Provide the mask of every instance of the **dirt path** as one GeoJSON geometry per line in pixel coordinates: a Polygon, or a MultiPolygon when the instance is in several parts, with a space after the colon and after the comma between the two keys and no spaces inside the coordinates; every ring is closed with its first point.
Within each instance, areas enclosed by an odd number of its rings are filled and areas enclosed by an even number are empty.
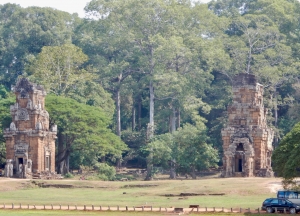
{"type": "Polygon", "coordinates": [[[276,194],[278,190],[282,190],[283,189],[281,181],[283,180],[279,178],[275,178],[273,179],[269,179],[271,180],[267,182],[266,186],[269,190],[272,193],[276,194]]]}
{"type": "Polygon", "coordinates": [[[13,181],[22,182],[26,181],[30,181],[32,179],[25,179],[15,178],[11,178],[1,177],[0,180],[0,182],[5,182],[9,181],[9,182],[13,181]]]}

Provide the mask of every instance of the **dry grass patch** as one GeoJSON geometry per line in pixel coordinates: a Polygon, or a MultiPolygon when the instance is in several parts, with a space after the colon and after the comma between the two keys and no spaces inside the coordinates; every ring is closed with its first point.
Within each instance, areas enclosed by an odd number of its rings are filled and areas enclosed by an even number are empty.
{"type": "Polygon", "coordinates": [[[192,204],[197,204],[201,207],[216,207],[235,208],[239,207],[252,209],[260,207],[263,200],[268,197],[273,197],[277,194],[270,192],[270,183],[280,184],[281,179],[273,178],[214,178],[210,179],[204,178],[196,180],[173,180],[141,181],[112,182],[98,181],[63,180],[35,181],[35,183],[29,183],[33,181],[4,180],[0,180],[1,189],[0,203],[15,203],[43,205],[44,204],[48,205],[52,204],[57,205],[76,205],[129,206],[138,206],[147,205],[155,207],[186,207],[192,204]],[[72,185],[72,188],[55,188],[57,187],[42,188],[35,185],[40,183],[58,185],[72,185]],[[183,198],[179,195],[183,193],[206,194],[197,196],[186,196],[183,198]],[[177,196],[165,197],[166,194],[172,194],[177,196]],[[220,194],[218,195],[208,195],[210,194],[220,194]]]}

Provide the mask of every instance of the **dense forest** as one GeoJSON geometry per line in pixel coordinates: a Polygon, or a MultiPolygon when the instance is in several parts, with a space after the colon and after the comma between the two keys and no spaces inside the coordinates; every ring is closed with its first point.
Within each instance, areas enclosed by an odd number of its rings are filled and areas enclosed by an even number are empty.
{"type": "MultiPolygon", "coordinates": [[[[227,118],[226,107],[231,102],[232,78],[239,73],[255,74],[265,90],[264,104],[268,111],[268,123],[275,131],[274,148],[278,146],[283,137],[300,121],[300,82],[299,62],[300,54],[300,2],[292,0],[214,0],[207,4],[202,4],[187,0],[92,0],[85,8],[87,18],[79,18],[77,14],[71,14],[50,8],[31,7],[23,8],[14,4],[0,5],[0,119],[1,129],[9,127],[10,121],[9,105],[14,103],[15,99],[10,89],[20,77],[28,77],[30,81],[42,84],[48,93],[46,104],[52,123],[58,124],[57,155],[57,171],[64,174],[81,166],[109,169],[109,166],[132,166],[146,168],[148,180],[160,169],[170,170],[170,178],[175,178],[177,173],[188,173],[195,177],[195,172],[222,165],[222,149],[221,130],[226,124],[227,118]]],[[[0,153],[2,165],[5,161],[5,141],[0,133],[1,144],[0,153]]]]}

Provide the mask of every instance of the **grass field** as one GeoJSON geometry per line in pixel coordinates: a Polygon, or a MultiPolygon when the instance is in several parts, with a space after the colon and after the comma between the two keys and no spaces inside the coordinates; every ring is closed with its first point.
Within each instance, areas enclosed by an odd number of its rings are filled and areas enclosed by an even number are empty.
{"type": "Polygon", "coordinates": [[[71,185],[76,188],[42,188],[37,186],[29,180],[11,180],[0,177],[0,204],[4,203],[9,204],[13,203],[17,205],[22,202],[22,205],[32,204],[39,205],[71,205],[120,206],[137,206],[146,205],[156,207],[187,207],[192,204],[197,204],[201,207],[250,208],[252,209],[260,207],[263,200],[268,197],[272,197],[276,196],[275,191],[271,192],[274,185],[280,186],[280,179],[276,178],[219,178],[192,180],[175,180],[145,181],[112,182],[96,181],[76,181],[68,180],[46,181],[36,181],[36,183],[46,182],[44,184],[67,185],[71,185]],[[180,193],[217,194],[223,193],[223,195],[179,196],[180,193]],[[175,196],[166,197],[166,194],[171,194],[175,196]]]}

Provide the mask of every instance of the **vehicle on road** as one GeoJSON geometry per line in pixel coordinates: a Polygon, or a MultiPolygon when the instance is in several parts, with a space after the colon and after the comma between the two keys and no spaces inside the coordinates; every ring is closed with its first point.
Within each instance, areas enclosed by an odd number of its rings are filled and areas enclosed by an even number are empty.
{"type": "Polygon", "coordinates": [[[300,199],[300,194],[298,198],[299,191],[298,193],[298,191],[288,190],[279,190],[277,193],[277,198],[281,198],[292,199],[300,199]]]}
{"type": "Polygon", "coordinates": [[[291,190],[279,190],[277,193],[277,198],[283,198],[287,199],[292,202],[300,205],[300,193],[299,191],[291,190]]]}
{"type": "Polygon", "coordinates": [[[265,200],[264,201],[262,204],[261,210],[266,211],[266,206],[269,202],[273,201],[271,200],[275,198],[268,198],[265,200]]]}
{"type": "Polygon", "coordinates": [[[266,211],[269,213],[275,213],[276,210],[280,212],[284,212],[284,211],[288,212],[292,214],[298,213],[300,210],[300,205],[292,202],[290,200],[283,198],[268,198],[262,203],[262,207],[261,209],[266,211]]]}

